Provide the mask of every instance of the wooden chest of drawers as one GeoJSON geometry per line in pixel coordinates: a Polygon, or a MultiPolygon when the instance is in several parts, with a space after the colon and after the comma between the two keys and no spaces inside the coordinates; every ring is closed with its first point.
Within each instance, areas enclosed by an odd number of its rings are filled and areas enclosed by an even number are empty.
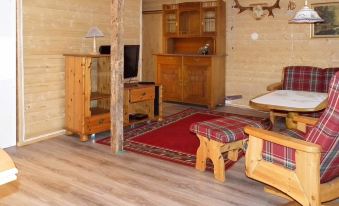
{"type": "Polygon", "coordinates": [[[132,86],[125,86],[124,91],[124,102],[123,106],[124,114],[123,118],[125,126],[138,122],[138,120],[130,120],[130,115],[137,114],[142,114],[147,115],[147,118],[139,121],[142,121],[156,119],[162,119],[162,100],[161,86],[152,84],[148,85],[137,84],[132,86]]]}
{"type": "Polygon", "coordinates": [[[146,87],[131,89],[129,91],[129,102],[131,103],[145,101],[150,100],[154,100],[155,96],[154,88],[153,86],[151,87],[146,87]]]}
{"type": "Polygon", "coordinates": [[[93,134],[104,131],[109,130],[110,130],[110,113],[104,113],[106,114],[102,114],[89,117],[85,118],[85,133],[89,134],[93,134]]]}

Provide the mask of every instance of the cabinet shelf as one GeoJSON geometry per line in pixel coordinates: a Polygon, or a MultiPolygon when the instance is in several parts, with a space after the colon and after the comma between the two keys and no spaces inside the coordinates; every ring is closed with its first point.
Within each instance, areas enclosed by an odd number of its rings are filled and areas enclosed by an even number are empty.
{"type": "Polygon", "coordinates": [[[89,99],[93,100],[97,100],[110,98],[110,94],[108,94],[97,92],[92,92],[91,94],[91,98],[89,99]]]}
{"type": "Polygon", "coordinates": [[[91,113],[92,116],[97,115],[108,113],[111,111],[108,109],[96,107],[92,107],[91,109],[90,107],[91,113]]]}

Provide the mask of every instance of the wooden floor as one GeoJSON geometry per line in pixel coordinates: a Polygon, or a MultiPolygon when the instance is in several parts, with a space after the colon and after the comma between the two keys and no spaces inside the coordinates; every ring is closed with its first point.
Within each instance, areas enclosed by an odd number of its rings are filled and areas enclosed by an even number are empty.
{"type": "MultiPolygon", "coordinates": [[[[49,140],[23,147],[6,149],[13,159],[19,170],[18,181],[0,187],[0,205],[21,206],[60,205],[64,206],[71,205],[111,205],[122,206],[126,205],[165,206],[187,205],[216,206],[240,205],[247,206],[281,205],[287,202],[283,199],[263,192],[263,185],[246,177],[244,173],[244,158],[227,171],[226,183],[220,183],[215,181],[211,172],[199,172],[193,168],[128,152],[118,155],[112,154],[109,147],[89,142],[83,144],[75,137],[61,136],[49,140]]],[[[165,104],[166,115],[182,110],[188,107],[169,104],[165,104]]],[[[224,107],[218,110],[225,110],[224,107]]]]}

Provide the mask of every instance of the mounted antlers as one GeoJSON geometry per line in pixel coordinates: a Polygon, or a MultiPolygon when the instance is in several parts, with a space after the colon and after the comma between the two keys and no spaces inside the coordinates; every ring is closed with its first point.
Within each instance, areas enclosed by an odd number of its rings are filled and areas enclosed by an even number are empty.
{"type": "Polygon", "coordinates": [[[266,3],[260,4],[249,4],[251,5],[247,7],[241,6],[238,0],[234,0],[235,6],[234,4],[233,8],[239,8],[239,13],[241,13],[246,10],[250,10],[254,12],[254,16],[256,19],[260,19],[263,15],[263,10],[268,10],[268,16],[273,16],[274,18],[273,9],[278,8],[280,8],[279,4],[280,0],[278,0],[271,6],[265,6],[267,5],[266,3]]]}

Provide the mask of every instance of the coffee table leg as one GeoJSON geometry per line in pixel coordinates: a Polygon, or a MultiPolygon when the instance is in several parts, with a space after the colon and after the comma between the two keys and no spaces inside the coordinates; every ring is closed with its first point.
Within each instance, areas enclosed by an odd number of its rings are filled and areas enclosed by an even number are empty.
{"type": "Polygon", "coordinates": [[[286,121],[286,127],[289,129],[296,129],[297,127],[296,123],[293,121],[293,117],[298,116],[298,113],[294,112],[290,112],[287,114],[286,121]]]}

